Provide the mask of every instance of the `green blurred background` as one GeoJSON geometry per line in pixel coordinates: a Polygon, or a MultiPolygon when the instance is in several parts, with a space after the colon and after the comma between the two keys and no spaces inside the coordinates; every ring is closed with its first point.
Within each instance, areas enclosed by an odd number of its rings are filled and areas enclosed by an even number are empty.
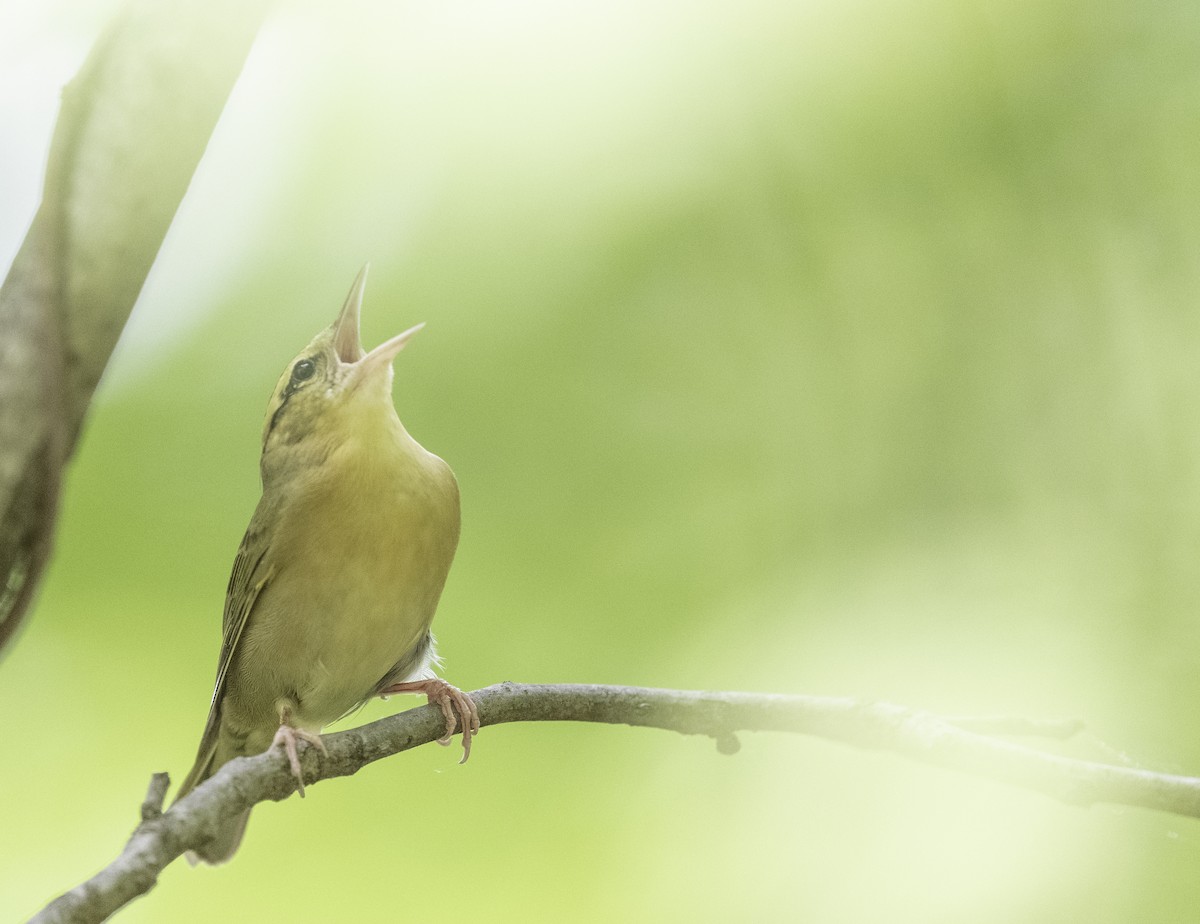
{"type": "MultiPolygon", "coordinates": [[[[470,689],[507,679],[844,694],[948,712],[1083,717],[1095,734],[1070,751],[1177,772],[1200,771],[1200,465],[1200,9],[1193,3],[928,0],[620,0],[285,3],[262,32],[110,367],[70,474],[56,557],[28,626],[0,667],[0,919],[20,919],[119,852],[152,770],[187,771],[209,703],[227,569],[255,502],[261,413],[280,369],[333,316],[362,261],[373,263],[363,322],[368,346],[422,319],[429,327],[397,363],[396,403],[412,434],[456,468],[464,500],[463,542],[435,624],[450,681],[470,689]]],[[[154,892],[119,915],[123,922],[394,920],[1194,921],[1200,904],[1200,828],[1193,820],[1111,807],[1069,808],[1030,793],[796,736],[747,735],[732,759],[708,741],[637,729],[536,725],[486,728],[465,768],[455,752],[427,747],[256,813],[236,862],[220,869],[168,868],[154,892]]],[[[56,92],[113,8],[112,2],[59,0],[5,10],[4,258],[32,216],[56,92]]],[[[396,699],[369,707],[355,721],[404,708],[396,699]]]]}

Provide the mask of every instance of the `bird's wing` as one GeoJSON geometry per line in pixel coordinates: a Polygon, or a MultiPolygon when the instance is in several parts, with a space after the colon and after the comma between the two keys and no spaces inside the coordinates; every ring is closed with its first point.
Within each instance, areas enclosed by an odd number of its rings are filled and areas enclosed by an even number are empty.
{"type": "Polygon", "coordinates": [[[212,701],[194,767],[181,787],[180,795],[186,793],[202,776],[216,748],[220,726],[222,697],[233,656],[243,635],[258,596],[274,575],[274,567],[266,563],[269,544],[269,532],[261,527],[257,512],[243,538],[236,556],[227,591],[223,619],[223,637],[212,701]]]}

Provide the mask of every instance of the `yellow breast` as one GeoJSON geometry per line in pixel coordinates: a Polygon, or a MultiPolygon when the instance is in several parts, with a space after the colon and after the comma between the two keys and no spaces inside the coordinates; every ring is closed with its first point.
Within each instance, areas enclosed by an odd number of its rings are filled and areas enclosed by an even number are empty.
{"type": "Polygon", "coordinates": [[[350,439],[334,449],[310,474],[289,484],[269,552],[275,575],[257,602],[245,635],[246,649],[240,665],[242,675],[255,679],[254,708],[271,720],[281,697],[294,700],[297,725],[319,729],[368,698],[391,669],[424,644],[454,554],[459,532],[458,488],[448,466],[404,435],[408,442],[350,439]]]}

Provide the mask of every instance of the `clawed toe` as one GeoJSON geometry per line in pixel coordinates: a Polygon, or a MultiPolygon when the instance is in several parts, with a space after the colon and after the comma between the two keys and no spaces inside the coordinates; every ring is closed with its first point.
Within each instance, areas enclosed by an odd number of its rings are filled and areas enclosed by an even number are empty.
{"type": "Polygon", "coordinates": [[[469,757],[473,736],[479,732],[481,725],[477,706],[468,695],[456,687],[438,678],[427,680],[394,684],[381,692],[381,694],[400,693],[425,693],[430,703],[439,705],[446,723],[445,735],[436,741],[443,746],[449,745],[457,727],[462,727],[463,755],[459,763],[465,763],[469,757]]]}
{"type": "Polygon", "coordinates": [[[299,795],[303,798],[305,794],[305,789],[303,775],[298,756],[297,739],[301,739],[319,749],[323,755],[329,756],[321,735],[281,723],[272,742],[272,747],[282,746],[287,757],[292,774],[297,779],[299,795]]]}

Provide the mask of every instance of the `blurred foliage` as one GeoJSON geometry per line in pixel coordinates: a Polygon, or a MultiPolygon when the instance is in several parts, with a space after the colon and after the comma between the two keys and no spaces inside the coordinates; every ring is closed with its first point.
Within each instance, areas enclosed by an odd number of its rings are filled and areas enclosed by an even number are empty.
{"type": "MultiPolygon", "coordinates": [[[[1200,696],[1200,390],[1198,386],[1200,8],[1182,2],[973,4],[960,0],[547,2],[392,4],[286,4],[261,36],[126,332],[72,470],[58,553],[29,629],[0,668],[6,740],[0,830],[0,915],[18,917],[87,875],[119,850],[152,770],[187,771],[208,704],[227,569],[256,498],[260,416],[279,369],[332,316],[363,259],[373,266],[364,312],[368,346],[421,319],[430,325],[397,364],[396,404],[413,434],[456,467],[464,497],[464,539],[436,623],[451,681],[471,688],[506,679],[855,694],[943,711],[1081,716],[1096,734],[1070,750],[1170,770],[1200,768],[1188,703],[1200,696]]],[[[711,742],[629,729],[524,726],[484,730],[470,765],[430,747],[256,814],[236,863],[214,871],[175,865],[121,921],[444,920],[1189,921],[1200,900],[1200,830],[1194,821],[1112,808],[1074,809],[994,785],[791,736],[748,736],[736,758],[719,757],[711,742]]],[[[367,707],[355,722],[401,707],[396,699],[367,707]]]]}

